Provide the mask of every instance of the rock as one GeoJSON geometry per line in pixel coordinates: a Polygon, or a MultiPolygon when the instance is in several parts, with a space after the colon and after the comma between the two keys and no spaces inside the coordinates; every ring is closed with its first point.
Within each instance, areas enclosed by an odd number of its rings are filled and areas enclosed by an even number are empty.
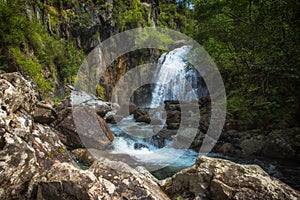
{"type": "Polygon", "coordinates": [[[56,162],[72,162],[72,160],[69,156],[66,149],[59,140],[55,132],[52,128],[37,124],[31,134],[29,134],[27,142],[18,136],[7,132],[3,135],[5,143],[3,148],[0,152],[0,167],[1,179],[0,177],[1,188],[5,188],[6,191],[0,192],[0,199],[26,199],[27,192],[30,182],[35,174],[39,174],[48,169],[56,162]]]}
{"type": "Polygon", "coordinates": [[[112,194],[112,199],[116,198],[117,199],[150,199],[165,200],[169,199],[167,195],[163,192],[157,183],[155,179],[150,178],[150,176],[146,176],[142,173],[139,173],[137,170],[133,169],[126,164],[121,162],[111,161],[107,159],[103,158],[99,158],[96,162],[94,162],[90,169],[96,176],[100,178],[105,179],[111,183],[115,186],[112,194]]]}
{"type": "Polygon", "coordinates": [[[180,123],[181,121],[181,115],[180,111],[176,110],[172,111],[168,111],[167,113],[167,117],[166,122],[167,124],[176,123],[180,123]]]}
{"type": "Polygon", "coordinates": [[[79,148],[81,149],[76,149],[72,150],[72,153],[75,157],[78,162],[84,165],[91,165],[95,160],[91,154],[88,150],[84,148],[79,148]]]}
{"type": "Polygon", "coordinates": [[[105,117],[108,112],[112,111],[111,107],[107,105],[97,105],[96,107],[95,105],[95,110],[98,115],[103,118],[105,117]]]}
{"type": "MultiPolygon", "coordinates": [[[[60,138],[63,143],[68,146],[74,149],[86,147],[89,148],[104,148],[110,145],[114,138],[108,126],[105,121],[100,117],[99,117],[95,111],[96,107],[108,108],[106,103],[97,99],[92,96],[87,96],[88,101],[91,105],[83,101],[82,105],[71,107],[69,107],[69,101],[60,103],[63,104],[56,107],[56,111],[58,116],[58,120],[56,122],[56,127],[60,132],[60,138]],[[74,122],[74,115],[76,118],[76,125],[74,122]],[[63,107],[67,105],[68,107],[63,107]]],[[[79,101],[81,100],[79,97],[79,101]]]]}
{"type": "Polygon", "coordinates": [[[300,160],[299,153],[300,155],[300,128],[296,127],[296,128],[283,129],[277,130],[273,130],[265,139],[265,144],[262,151],[262,155],[269,158],[283,159],[287,160],[288,159],[293,160],[295,159],[300,160]]]}
{"type": "Polygon", "coordinates": [[[212,199],[216,200],[237,199],[294,199],[300,199],[300,193],[287,185],[270,176],[257,165],[242,165],[229,161],[221,159],[211,158],[203,156],[199,156],[195,164],[189,168],[183,170],[173,176],[173,177],[163,181],[162,186],[163,190],[173,199],[179,198],[184,199],[212,199]]]}
{"type": "Polygon", "coordinates": [[[168,111],[173,111],[178,110],[176,111],[181,111],[181,110],[180,106],[179,101],[175,100],[166,100],[168,101],[164,101],[165,105],[165,110],[168,111]]]}
{"type": "Polygon", "coordinates": [[[134,149],[138,150],[144,148],[148,149],[150,148],[146,145],[141,143],[135,143],[134,145],[134,149]]]}
{"type": "Polygon", "coordinates": [[[264,142],[260,140],[254,139],[246,139],[241,142],[240,146],[245,154],[248,155],[259,155],[261,152],[264,145],[264,142]]]}
{"type": "Polygon", "coordinates": [[[147,116],[148,115],[148,111],[146,109],[138,108],[134,114],[134,118],[137,119],[138,117],[146,115],[147,116]]]}
{"type": "Polygon", "coordinates": [[[107,116],[105,120],[107,121],[105,122],[112,124],[116,124],[116,123],[115,119],[113,115],[108,115],[110,116],[107,116]]]}
{"type": "Polygon", "coordinates": [[[141,116],[140,116],[136,118],[136,122],[144,122],[149,124],[151,122],[151,118],[147,115],[143,115],[141,116]]]}
{"type": "Polygon", "coordinates": [[[136,113],[138,109],[136,105],[134,103],[130,102],[129,103],[123,104],[119,107],[121,108],[119,109],[117,114],[122,116],[125,117],[129,115],[135,114],[136,113]]]}
{"type": "Polygon", "coordinates": [[[114,191],[114,185],[104,179],[100,179],[99,182],[97,178],[91,171],[80,170],[69,163],[55,163],[49,170],[45,172],[34,177],[29,189],[28,195],[30,199],[47,199],[45,200],[58,199],[111,199],[111,195],[114,191]]]}
{"type": "Polygon", "coordinates": [[[222,153],[224,155],[231,155],[235,154],[235,149],[233,145],[229,143],[224,143],[218,150],[218,152],[222,153]]]}
{"type": "Polygon", "coordinates": [[[0,74],[0,103],[1,109],[6,111],[8,115],[9,114],[14,112],[18,109],[22,108],[27,112],[31,114],[33,112],[35,104],[36,104],[36,97],[33,84],[22,77],[19,73],[15,72],[16,73],[8,73],[0,74]]]}
{"type": "Polygon", "coordinates": [[[74,122],[72,112],[67,114],[69,115],[59,123],[56,127],[57,131],[58,129],[60,133],[59,135],[62,142],[66,145],[75,149],[78,148],[83,148],[84,146],[77,132],[74,122]]]}
{"type": "Polygon", "coordinates": [[[180,123],[169,123],[168,125],[167,123],[167,128],[171,130],[175,130],[179,129],[180,123]]]}
{"type": "Polygon", "coordinates": [[[101,150],[103,150],[109,147],[114,138],[106,122],[95,113],[93,108],[88,106],[75,106],[77,107],[73,107],[73,117],[74,123],[76,126],[76,131],[78,134],[82,142],[86,148],[93,148],[101,150]]]}
{"type": "Polygon", "coordinates": [[[114,136],[111,131],[109,127],[105,121],[105,120],[100,117],[97,117],[101,130],[102,129],[106,136],[109,140],[111,142],[113,142],[114,138],[114,136]]]}
{"type": "Polygon", "coordinates": [[[34,112],[33,117],[35,122],[41,123],[44,124],[49,124],[55,120],[56,118],[56,113],[53,108],[49,105],[45,105],[43,106],[40,104],[38,104],[35,109],[34,112]]]}

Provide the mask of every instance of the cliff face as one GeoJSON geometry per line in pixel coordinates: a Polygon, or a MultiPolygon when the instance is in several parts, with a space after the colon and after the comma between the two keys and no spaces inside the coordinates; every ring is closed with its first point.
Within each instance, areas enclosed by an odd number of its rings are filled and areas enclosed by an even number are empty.
{"type": "Polygon", "coordinates": [[[82,49],[86,52],[88,52],[94,48],[101,41],[110,36],[113,31],[113,19],[112,14],[113,4],[113,0],[95,1],[60,1],[55,3],[52,1],[41,1],[32,1],[28,2],[26,12],[31,19],[38,19],[46,26],[49,33],[57,38],[62,38],[66,40],[75,42],[78,48],[82,49]]]}
{"type": "MultiPolygon", "coordinates": [[[[57,1],[59,2],[35,0],[27,3],[26,13],[31,20],[39,20],[46,28],[48,33],[55,38],[59,40],[63,40],[67,43],[73,43],[79,49],[83,50],[86,55],[97,46],[100,42],[125,29],[135,28],[141,26],[154,25],[157,15],[157,4],[150,2],[145,2],[135,1],[131,4],[126,4],[121,1],[104,0],[100,1],[57,1]],[[133,15],[138,14],[134,16],[133,25],[127,21],[128,15],[123,14],[127,12],[133,12],[133,15]]],[[[129,70],[141,64],[155,62],[160,54],[160,51],[148,49],[128,53],[116,59],[107,69],[103,74],[99,81],[99,85],[102,91],[102,96],[107,100],[111,99],[112,95],[112,88],[123,75],[129,70]]],[[[56,66],[57,73],[51,76],[50,82],[56,82],[56,96],[63,96],[64,92],[64,84],[67,82],[72,82],[72,77],[68,76],[64,81],[58,74],[65,69],[58,63],[56,66]]],[[[135,81],[139,81],[143,74],[138,74],[135,81]]],[[[76,70],[72,70],[72,76],[76,76],[76,70]]],[[[141,96],[138,92],[135,96],[141,96]]],[[[78,69],[80,66],[72,67],[78,69]]]]}

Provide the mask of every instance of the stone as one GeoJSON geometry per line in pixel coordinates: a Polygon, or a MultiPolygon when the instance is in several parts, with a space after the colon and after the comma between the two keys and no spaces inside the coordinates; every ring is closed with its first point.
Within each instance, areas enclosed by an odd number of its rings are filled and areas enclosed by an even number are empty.
{"type": "Polygon", "coordinates": [[[262,155],[269,158],[277,159],[292,160],[296,160],[300,161],[299,153],[300,151],[300,128],[296,127],[295,128],[291,128],[281,129],[271,131],[265,139],[265,145],[263,146],[262,155]]]}
{"type": "Polygon", "coordinates": [[[35,122],[41,123],[44,124],[49,124],[55,120],[56,118],[56,113],[53,108],[49,105],[45,106],[37,105],[34,111],[33,117],[35,122]]]}
{"type": "Polygon", "coordinates": [[[244,153],[244,154],[249,155],[259,155],[261,152],[265,143],[263,141],[255,139],[246,139],[241,142],[240,146],[242,149],[244,153]]]}
{"type": "Polygon", "coordinates": [[[292,200],[300,198],[300,193],[287,185],[270,176],[257,165],[242,165],[226,160],[214,158],[210,158],[205,156],[199,156],[194,165],[177,173],[171,178],[164,180],[161,184],[164,191],[168,194],[171,199],[175,199],[179,197],[182,199],[214,199],[218,200],[241,199],[288,199],[292,200]]]}
{"type": "Polygon", "coordinates": [[[86,165],[90,166],[95,160],[94,158],[88,150],[84,148],[78,148],[80,149],[76,149],[72,150],[72,153],[78,162],[84,165],[86,165]]]}
{"type": "Polygon", "coordinates": [[[172,111],[168,111],[167,113],[167,117],[166,122],[167,124],[176,123],[180,123],[181,121],[181,115],[180,111],[176,110],[172,111]]]}
{"type": "Polygon", "coordinates": [[[111,107],[107,105],[97,105],[96,107],[95,105],[95,110],[98,115],[103,118],[105,117],[108,112],[112,111],[111,107]]]}
{"type": "Polygon", "coordinates": [[[169,123],[168,125],[167,123],[167,128],[171,130],[175,130],[179,129],[180,123],[169,123]]]}
{"type": "Polygon", "coordinates": [[[0,74],[0,104],[1,108],[7,112],[7,114],[13,113],[14,112],[18,109],[22,108],[27,112],[31,114],[33,111],[37,101],[36,96],[34,89],[34,85],[29,81],[28,81],[18,73],[14,72],[15,73],[8,73],[0,74]]]}
{"type": "Polygon", "coordinates": [[[223,144],[222,144],[220,148],[219,147],[218,152],[222,153],[224,155],[231,155],[235,154],[235,147],[230,143],[225,143],[223,144]]]}
{"type": "Polygon", "coordinates": [[[145,175],[130,167],[125,163],[108,160],[109,159],[99,157],[96,162],[94,162],[90,169],[95,175],[95,176],[100,178],[105,179],[110,182],[115,186],[112,194],[112,198],[121,199],[150,199],[165,200],[170,199],[161,189],[156,180],[151,178],[151,176],[145,175]]]}
{"type": "Polygon", "coordinates": [[[135,114],[136,113],[138,109],[137,107],[134,103],[130,102],[128,103],[127,103],[120,105],[120,109],[118,110],[117,114],[125,117],[129,115],[135,114]]]}
{"type": "Polygon", "coordinates": [[[148,149],[150,148],[146,145],[141,143],[134,143],[134,149],[138,150],[144,148],[148,149]]]}
{"type": "Polygon", "coordinates": [[[146,109],[138,108],[134,114],[134,118],[137,119],[138,117],[146,115],[147,117],[148,113],[146,109]]]}
{"type": "Polygon", "coordinates": [[[103,179],[98,180],[96,176],[90,171],[81,170],[69,163],[56,163],[48,170],[41,174],[35,176],[32,182],[28,191],[28,195],[30,199],[45,199],[49,200],[54,199],[96,199],[111,199],[111,195],[114,191],[114,186],[109,182],[103,179]]]}
{"type": "Polygon", "coordinates": [[[143,115],[141,116],[140,116],[136,118],[136,122],[144,122],[149,124],[151,122],[151,118],[147,115],[143,115]]]}

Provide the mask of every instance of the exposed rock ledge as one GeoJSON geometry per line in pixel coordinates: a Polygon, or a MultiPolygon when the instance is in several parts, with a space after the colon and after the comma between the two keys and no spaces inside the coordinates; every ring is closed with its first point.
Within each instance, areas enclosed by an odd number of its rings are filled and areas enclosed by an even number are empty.
{"type": "Polygon", "coordinates": [[[81,170],[72,159],[61,139],[64,132],[59,132],[54,128],[55,124],[45,125],[45,115],[41,115],[36,122],[33,117],[36,110],[37,102],[33,85],[17,73],[0,74],[0,199],[131,199],[203,199],[300,199],[300,194],[285,184],[268,176],[259,166],[242,166],[229,161],[204,157],[199,157],[195,165],[178,173],[171,178],[160,182],[154,178],[142,166],[134,169],[124,163],[112,161],[100,156],[87,170],[81,170]]]}

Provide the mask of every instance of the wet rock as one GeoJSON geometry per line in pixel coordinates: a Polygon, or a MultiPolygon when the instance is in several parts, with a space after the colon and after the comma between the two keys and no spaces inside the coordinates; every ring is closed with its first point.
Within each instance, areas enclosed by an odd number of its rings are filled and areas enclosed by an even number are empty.
{"type": "Polygon", "coordinates": [[[180,123],[168,123],[167,126],[167,128],[171,130],[175,130],[179,129],[180,123]]]}
{"type": "Polygon", "coordinates": [[[181,121],[181,115],[180,111],[176,110],[174,111],[168,111],[167,113],[167,117],[166,122],[167,124],[174,123],[180,123],[181,121]]]}
{"type": "Polygon", "coordinates": [[[134,145],[134,149],[138,150],[144,148],[148,149],[150,148],[146,145],[141,143],[135,143],[134,145]]]}
{"type": "Polygon", "coordinates": [[[195,164],[191,167],[183,170],[172,177],[163,181],[162,186],[166,193],[173,199],[179,198],[186,199],[215,199],[217,200],[236,199],[296,199],[300,198],[300,193],[287,185],[270,176],[257,165],[240,165],[230,161],[202,156],[199,156],[195,164]]]}
{"type": "Polygon", "coordinates": [[[107,105],[99,105],[95,107],[95,110],[98,115],[103,118],[105,117],[108,112],[112,111],[111,107],[107,105]]]}
{"type": "Polygon", "coordinates": [[[105,118],[106,122],[112,124],[116,124],[115,116],[111,115],[110,115],[105,118]]]}
{"type": "Polygon", "coordinates": [[[146,115],[147,117],[148,113],[148,110],[147,109],[139,108],[138,108],[134,114],[134,118],[136,119],[141,116],[145,116],[146,115]]]}
{"type": "Polygon", "coordinates": [[[136,122],[144,122],[149,124],[151,122],[151,118],[147,115],[143,115],[141,116],[140,116],[136,118],[136,122]]]}

